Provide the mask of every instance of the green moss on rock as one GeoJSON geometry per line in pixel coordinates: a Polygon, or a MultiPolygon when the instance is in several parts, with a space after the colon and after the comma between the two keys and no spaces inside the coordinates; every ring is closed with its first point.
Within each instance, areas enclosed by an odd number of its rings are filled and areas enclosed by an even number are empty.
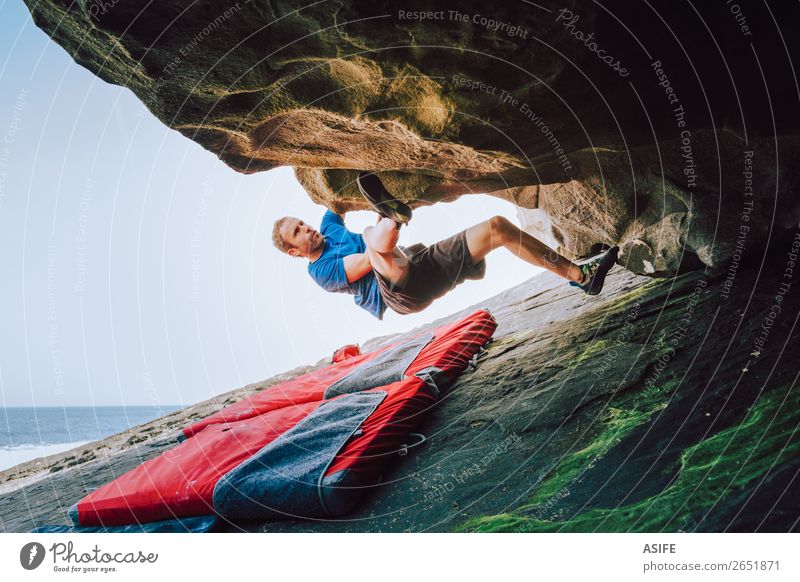
{"type": "MultiPolygon", "coordinates": [[[[763,477],[772,470],[800,453],[800,441],[795,437],[800,407],[800,392],[786,385],[779,389],[763,394],[742,421],[686,449],[681,455],[678,478],[660,493],[635,503],[615,508],[598,508],[587,510],[566,521],[535,519],[514,512],[480,518],[468,522],[462,529],[483,532],[572,532],[681,531],[685,515],[704,515],[724,499],[763,477]]],[[[537,489],[533,499],[521,509],[528,509],[544,503],[574,479],[587,464],[602,456],[623,433],[647,420],[648,413],[643,411],[622,411],[612,409],[604,424],[605,428],[588,446],[560,464],[537,489]]]]}

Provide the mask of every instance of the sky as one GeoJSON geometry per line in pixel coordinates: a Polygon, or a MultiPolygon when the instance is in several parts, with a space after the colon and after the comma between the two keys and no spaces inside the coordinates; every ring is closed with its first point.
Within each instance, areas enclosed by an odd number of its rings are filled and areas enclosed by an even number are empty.
{"type": "MultiPolygon", "coordinates": [[[[326,209],[312,203],[287,167],[248,176],[236,173],[198,145],[160,123],[129,90],[107,84],[73,62],[66,52],[35,27],[21,0],[0,0],[0,406],[186,405],[327,357],[338,347],[413,328],[487,299],[542,272],[502,249],[490,254],[484,281],[468,281],[421,313],[403,317],[389,311],[381,322],[354,304],[350,295],[325,293],[306,274],[307,261],[283,255],[271,245],[272,224],[280,216],[293,215],[317,226],[326,209]]],[[[477,195],[415,211],[413,222],[402,233],[400,244],[433,243],[499,213],[517,222],[515,206],[489,196],[477,195]]],[[[345,224],[357,233],[376,219],[371,212],[348,213],[345,224]]]]}

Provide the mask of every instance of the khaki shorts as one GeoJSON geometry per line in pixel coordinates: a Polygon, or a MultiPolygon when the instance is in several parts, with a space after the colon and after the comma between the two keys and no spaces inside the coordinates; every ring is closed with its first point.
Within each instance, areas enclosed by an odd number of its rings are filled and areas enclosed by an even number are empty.
{"type": "Polygon", "coordinates": [[[391,284],[375,270],[375,277],[386,305],[399,314],[409,314],[424,310],[436,299],[442,296],[467,279],[478,280],[484,277],[486,269],[485,259],[474,263],[467,246],[465,230],[430,246],[420,244],[404,249],[410,260],[408,278],[402,287],[391,284]]]}

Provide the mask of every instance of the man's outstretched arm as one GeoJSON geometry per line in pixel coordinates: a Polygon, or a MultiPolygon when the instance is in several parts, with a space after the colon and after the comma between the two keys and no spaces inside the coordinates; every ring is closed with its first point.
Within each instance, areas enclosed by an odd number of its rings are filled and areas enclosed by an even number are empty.
{"type": "Polygon", "coordinates": [[[367,274],[372,270],[371,264],[368,255],[365,253],[359,253],[346,256],[343,260],[347,282],[351,283],[358,280],[367,274]]]}
{"type": "Polygon", "coordinates": [[[340,213],[336,213],[328,209],[323,216],[321,223],[320,230],[325,235],[325,230],[330,227],[334,227],[335,228],[339,227],[344,228],[344,212],[340,213]]]}

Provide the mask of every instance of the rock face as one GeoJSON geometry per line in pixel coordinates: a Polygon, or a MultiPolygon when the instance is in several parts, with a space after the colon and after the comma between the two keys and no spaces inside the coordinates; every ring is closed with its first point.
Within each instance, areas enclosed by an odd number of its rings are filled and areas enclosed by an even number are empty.
{"type": "Polygon", "coordinates": [[[799,50],[790,24],[800,19],[797,3],[738,2],[736,13],[724,2],[679,5],[665,0],[648,3],[509,2],[492,5],[475,1],[352,2],[333,0],[298,9],[293,3],[266,0],[169,2],[78,0],[26,0],[35,22],[76,60],[106,81],[130,88],[161,121],[210,150],[238,172],[255,172],[290,164],[311,197],[335,210],[365,208],[352,182],[357,168],[377,171],[396,195],[415,204],[430,203],[470,193],[488,193],[547,213],[553,231],[541,234],[556,241],[564,253],[582,257],[602,245],[621,244],[624,265],[636,274],[665,275],[702,265],[722,266],[734,256],[743,212],[749,213],[750,243],[797,222],[800,211],[796,197],[800,92],[790,60],[799,50]]]}
{"type": "MultiPolygon", "coordinates": [[[[535,278],[485,303],[499,321],[495,336],[476,369],[462,375],[418,429],[428,437],[428,443],[393,461],[381,485],[373,488],[354,512],[338,520],[236,523],[223,526],[228,531],[745,531],[796,531],[800,512],[800,391],[797,384],[800,300],[796,269],[786,280],[787,267],[800,250],[800,230],[793,243],[778,242],[762,252],[773,260],[742,262],[736,270],[717,275],[696,271],[671,279],[648,279],[614,268],[601,295],[590,298],[548,275],[535,278]]],[[[0,529],[24,532],[44,524],[66,524],[66,509],[89,491],[175,445],[176,412],[150,438],[112,455],[51,472],[46,478],[0,496],[0,529]]],[[[185,412],[185,423],[287,376],[219,397],[185,412]]]]}

